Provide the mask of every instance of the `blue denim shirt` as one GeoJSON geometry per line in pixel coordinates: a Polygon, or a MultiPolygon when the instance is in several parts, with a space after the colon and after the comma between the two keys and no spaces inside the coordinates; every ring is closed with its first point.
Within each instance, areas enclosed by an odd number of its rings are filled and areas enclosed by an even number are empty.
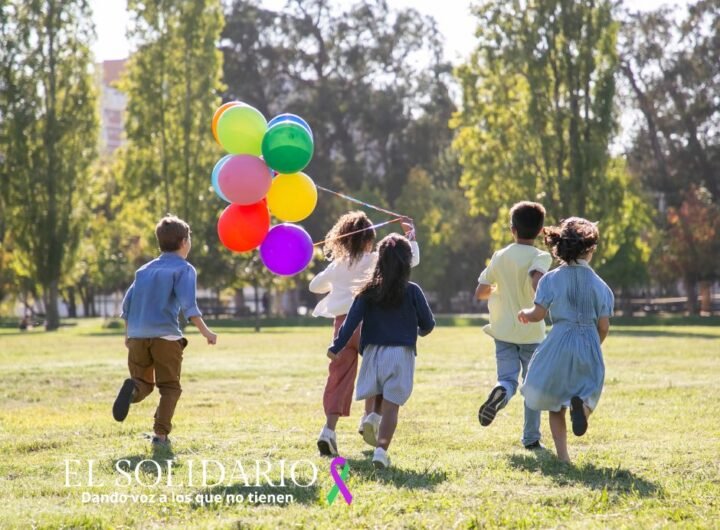
{"type": "Polygon", "coordinates": [[[168,252],[145,264],[136,271],[134,281],[127,291],[123,300],[121,317],[128,322],[128,338],[154,338],[173,335],[182,336],[179,324],[179,312],[181,308],[186,319],[196,316],[202,316],[196,301],[196,269],[178,254],[168,252]]]}

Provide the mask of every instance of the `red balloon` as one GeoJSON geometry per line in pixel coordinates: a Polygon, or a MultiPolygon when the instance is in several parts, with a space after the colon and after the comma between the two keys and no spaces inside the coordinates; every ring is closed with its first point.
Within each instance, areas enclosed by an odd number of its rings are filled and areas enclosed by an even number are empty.
{"type": "Polygon", "coordinates": [[[248,205],[231,204],[220,215],[217,226],[218,236],[223,245],[230,250],[236,252],[246,252],[257,248],[264,240],[270,228],[270,216],[266,200],[264,199],[256,203],[248,205]]]}

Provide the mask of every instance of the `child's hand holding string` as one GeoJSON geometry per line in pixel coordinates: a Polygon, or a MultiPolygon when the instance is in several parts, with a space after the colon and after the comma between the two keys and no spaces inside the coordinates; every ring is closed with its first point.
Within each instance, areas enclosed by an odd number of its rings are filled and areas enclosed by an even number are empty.
{"type": "Polygon", "coordinates": [[[401,218],[401,226],[404,232],[407,239],[411,241],[415,239],[415,231],[413,219],[405,216],[401,218]]]}

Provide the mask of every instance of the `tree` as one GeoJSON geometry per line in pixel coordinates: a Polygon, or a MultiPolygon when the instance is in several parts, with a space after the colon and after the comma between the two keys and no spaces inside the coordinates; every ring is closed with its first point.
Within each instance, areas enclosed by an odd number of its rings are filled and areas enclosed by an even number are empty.
{"type": "Polygon", "coordinates": [[[636,108],[638,115],[628,149],[628,160],[631,171],[655,196],[662,214],[655,220],[664,233],[657,252],[665,266],[665,270],[674,274],[675,284],[680,277],[688,296],[688,312],[697,313],[698,281],[707,292],[707,285],[718,278],[718,269],[702,265],[717,262],[716,248],[709,242],[697,241],[713,224],[711,213],[720,199],[720,109],[717,104],[717,94],[720,89],[720,65],[717,60],[720,49],[720,7],[716,2],[700,0],[689,6],[684,17],[669,7],[645,13],[625,13],[620,43],[621,69],[625,83],[624,101],[626,108],[636,108]],[[700,212],[708,215],[706,222],[695,216],[700,212]]]}
{"type": "MultiPolygon", "coordinates": [[[[458,132],[454,143],[464,169],[462,181],[476,213],[495,219],[491,234],[496,244],[506,243],[510,236],[506,228],[508,206],[519,200],[539,200],[548,208],[548,223],[576,214],[600,222],[603,241],[598,258],[600,272],[615,259],[640,260],[629,268],[640,275],[647,253],[641,236],[647,215],[636,185],[620,160],[611,159],[608,147],[617,127],[614,102],[617,55],[615,47],[617,30],[609,1],[541,0],[534,2],[488,0],[480,3],[474,10],[478,19],[478,46],[468,63],[456,71],[463,90],[463,108],[451,122],[458,132]]],[[[626,274],[608,280],[628,281],[626,274]]],[[[629,269],[616,266],[607,271],[629,269]]]]}
{"type": "MultiPolygon", "coordinates": [[[[215,143],[210,130],[211,118],[220,101],[222,56],[217,48],[224,21],[220,0],[157,0],[150,2],[130,0],[127,5],[133,17],[129,35],[137,50],[130,59],[126,76],[120,87],[128,96],[126,132],[128,142],[125,154],[125,186],[129,200],[145,203],[155,219],[169,212],[177,214],[190,224],[195,234],[206,234],[212,231],[222,206],[221,201],[210,189],[210,171],[222,152],[215,143]]],[[[216,258],[207,255],[216,243],[206,245],[205,241],[193,250],[193,260],[201,271],[205,265],[211,266],[216,258]]]]}
{"type": "Polygon", "coordinates": [[[86,0],[7,1],[2,8],[3,35],[2,72],[3,100],[2,104],[3,174],[5,202],[3,214],[14,244],[14,260],[23,264],[29,277],[41,286],[46,315],[46,328],[51,331],[59,326],[58,300],[60,284],[71,255],[79,242],[78,192],[85,184],[90,166],[96,156],[97,128],[95,88],[91,70],[92,61],[89,45],[93,35],[89,5],[86,0]]]}
{"type": "MultiPolygon", "coordinates": [[[[415,217],[423,256],[421,265],[412,274],[424,282],[424,287],[439,293],[439,301],[445,308],[458,289],[466,289],[477,275],[483,230],[470,230],[483,221],[469,218],[467,201],[458,187],[460,168],[448,150],[453,132],[446,126],[455,108],[449,92],[451,67],[443,58],[442,42],[434,20],[412,9],[391,10],[384,0],[374,0],[340,8],[340,2],[290,0],[282,11],[265,10],[254,0],[235,0],[228,13],[224,36],[226,100],[239,99],[255,106],[268,117],[283,112],[294,112],[309,120],[315,139],[315,156],[306,171],[318,184],[415,217]]],[[[304,224],[317,240],[322,238],[339,214],[356,206],[320,193],[318,208],[304,224]]],[[[374,221],[385,220],[381,213],[367,212],[374,221]]]]}
{"type": "MultiPolygon", "coordinates": [[[[255,106],[268,117],[283,112],[295,112],[309,121],[314,133],[316,154],[306,172],[321,185],[341,191],[379,190],[386,206],[391,206],[399,196],[411,169],[417,166],[432,172],[437,157],[452,138],[446,124],[454,108],[448,90],[450,67],[442,58],[442,47],[435,22],[412,9],[392,11],[384,0],[375,0],[340,9],[326,0],[290,1],[281,13],[260,8],[253,0],[235,0],[228,15],[224,38],[226,99],[239,99],[255,106]]],[[[308,220],[308,227],[319,237],[329,228],[327,220],[347,209],[348,204],[338,204],[321,195],[317,216],[308,220]]]]}
{"type": "Polygon", "coordinates": [[[720,207],[712,202],[710,193],[706,189],[693,186],[685,194],[683,201],[679,207],[669,207],[667,213],[668,232],[661,244],[660,260],[667,273],[666,276],[673,279],[681,278],[686,288],[688,299],[688,310],[690,314],[698,314],[698,295],[697,286],[699,282],[705,287],[704,310],[709,311],[709,286],[711,281],[716,279],[720,271],[720,207]]]}
{"type": "Polygon", "coordinates": [[[717,203],[720,192],[720,165],[717,161],[720,150],[718,127],[720,123],[720,111],[715,98],[720,88],[720,65],[717,60],[720,49],[720,41],[717,37],[720,27],[720,7],[717,2],[701,0],[690,6],[684,19],[680,18],[675,10],[666,7],[652,12],[626,13],[621,36],[621,70],[627,84],[626,105],[637,108],[642,118],[635,128],[633,140],[629,150],[630,167],[649,188],[660,193],[667,204],[677,207],[684,200],[689,186],[705,187],[717,203]]]}

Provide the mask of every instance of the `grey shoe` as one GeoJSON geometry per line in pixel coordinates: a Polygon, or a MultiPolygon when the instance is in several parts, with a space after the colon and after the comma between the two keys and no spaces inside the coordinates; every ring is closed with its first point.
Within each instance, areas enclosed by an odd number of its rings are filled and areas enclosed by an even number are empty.
{"type": "Polygon", "coordinates": [[[171,441],[168,436],[163,440],[157,436],[153,436],[151,443],[154,450],[169,450],[171,447],[171,441]]]}
{"type": "Polygon", "coordinates": [[[540,443],[540,441],[535,441],[535,442],[528,444],[524,445],[525,449],[533,451],[538,450],[546,450],[545,446],[540,443]]]}

